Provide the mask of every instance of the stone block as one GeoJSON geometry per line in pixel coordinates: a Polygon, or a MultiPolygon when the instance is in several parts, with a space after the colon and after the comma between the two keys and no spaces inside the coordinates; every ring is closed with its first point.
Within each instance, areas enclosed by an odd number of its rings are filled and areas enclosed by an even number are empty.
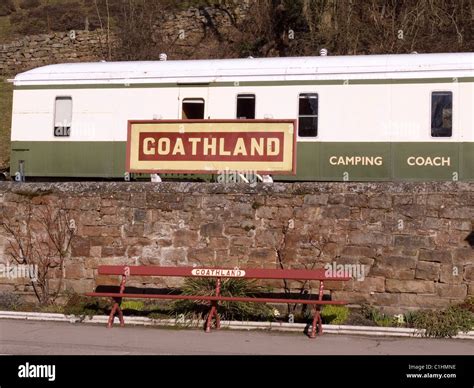
{"type": "Polygon", "coordinates": [[[304,198],[304,204],[309,205],[325,205],[328,203],[329,195],[327,194],[313,194],[311,195],[305,195],[304,198]]]}
{"type": "Polygon", "coordinates": [[[184,229],[179,229],[175,231],[174,230],[172,239],[174,248],[175,247],[193,247],[197,242],[199,238],[198,234],[196,231],[184,229]]]}
{"type": "Polygon", "coordinates": [[[204,237],[218,237],[223,235],[223,224],[221,223],[207,223],[209,224],[205,224],[200,227],[200,235],[204,237]]]}
{"type": "Polygon", "coordinates": [[[357,292],[385,292],[385,278],[381,277],[365,277],[364,280],[359,281],[358,279],[353,282],[353,290],[357,292]]]}
{"type": "Polygon", "coordinates": [[[233,247],[237,247],[239,246],[249,248],[254,246],[254,239],[247,237],[240,236],[238,237],[232,237],[230,240],[230,245],[233,247]]]}
{"type": "Polygon", "coordinates": [[[439,296],[443,298],[450,298],[463,300],[467,295],[468,286],[465,284],[448,284],[436,283],[436,291],[439,296]]]}
{"type": "Polygon", "coordinates": [[[119,226],[82,226],[80,232],[81,233],[85,236],[98,237],[120,237],[121,235],[121,231],[119,226]]]}
{"type": "Polygon", "coordinates": [[[464,279],[468,281],[474,281],[474,264],[470,264],[470,265],[465,266],[464,271],[464,279]]]}
{"type": "Polygon", "coordinates": [[[463,277],[463,267],[458,265],[452,264],[441,264],[440,273],[440,279],[439,279],[441,283],[454,284],[458,284],[462,283],[463,277]]]}
{"type": "Polygon", "coordinates": [[[187,250],[183,248],[176,248],[170,247],[168,248],[162,248],[160,258],[160,265],[165,266],[175,266],[179,264],[177,263],[182,263],[187,262],[187,250]]]}
{"type": "Polygon", "coordinates": [[[470,220],[474,219],[474,207],[472,206],[464,206],[460,207],[446,206],[446,207],[440,209],[440,217],[444,218],[453,219],[465,219],[470,220]]]}
{"type": "Polygon", "coordinates": [[[390,235],[374,232],[376,233],[369,233],[361,231],[354,231],[350,232],[348,237],[349,243],[356,245],[366,245],[370,247],[376,245],[383,245],[385,246],[390,245],[392,237],[390,235]]]}
{"type": "Polygon", "coordinates": [[[86,277],[85,274],[84,263],[80,262],[81,263],[67,263],[65,266],[65,278],[68,279],[83,279],[86,277]]]}
{"type": "Polygon", "coordinates": [[[214,249],[227,249],[229,246],[229,239],[226,237],[209,237],[211,238],[206,238],[205,243],[207,247],[214,249]]]}
{"type": "Polygon", "coordinates": [[[451,263],[452,263],[452,255],[450,251],[440,250],[420,250],[419,259],[419,260],[424,261],[436,262],[444,264],[451,263]]]}
{"type": "Polygon", "coordinates": [[[432,238],[427,236],[407,235],[395,235],[394,238],[394,245],[399,246],[411,248],[427,248],[434,247],[434,244],[432,238]]]}
{"type": "Polygon", "coordinates": [[[344,203],[346,206],[353,207],[367,207],[368,205],[368,199],[367,195],[363,194],[350,193],[346,193],[345,195],[344,193],[344,203]]]}
{"type": "Polygon", "coordinates": [[[413,293],[401,293],[399,296],[399,307],[406,307],[418,309],[441,309],[447,307],[451,304],[449,299],[444,299],[440,298],[437,294],[420,294],[420,295],[413,293]]]}
{"type": "Polygon", "coordinates": [[[101,257],[120,257],[125,256],[126,248],[125,246],[117,245],[111,245],[109,246],[103,246],[101,250],[101,257]]]}
{"type": "Polygon", "coordinates": [[[327,218],[334,219],[346,219],[350,218],[351,214],[350,208],[346,206],[335,206],[330,205],[328,206],[323,208],[322,211],[322,216],[327,218]]]}
{"type": "Polygon", "coordinates": [[[468,296],[474,296],[474,282],[471,282],[467,284],[468,288],[468,296]]]}
{"type": "Polygon", "coordinates": [[[331,294],[333,300],[342,300],[346,301],[350,304],[369,304],[373,301],[372,297],[369,293],[365,292],[343,291],[334,290],[331,294]]]}
{"type": "Polygon", "coordinates": [[[68,290],[72,290],[79,294],[83,294],[87,292],[92,292],[96,285],[120,285],[119,281],[114,283],[110,280],[111,276],[106,276],[108,277],[103,277],[103,281],[99,276],[95,280],[91,279],[64,279],[64,288],[68,290]],[[109,278],[108,280],[104,278],[109,278]],[[106,283],[109,282],[109,284],[106,283]]]}
{"type": "Polygon", "coordinates": [[[256,248],[251,248],[253,249],[249,249],[249,261],[253,261],[257,262],[261,264],[267,263],[271,263],[272,264],[276,262],[277,258],[276,252],[274,249],[256,248]]]}
{"type": "Polygon", "coordinates": [[[462,265],[473,264],[474,262],[474,248],[472,247],[468,247],[464,248],[458,248],[453,251],[453,263],[455,264],[462,265]]]}
{"type": "Polygon", "coordinates": [[[74,236],[71,243],[71,255],[74,257],[84,257],[89,256],[91,244],[90,246],[90,239],[78,236],[74,236]]]}
{"type": "Polygon", "coordinates": [[[388,194],[380,194],[369,198],[368,205],[369,208],[371,208],[390,209],[392,206],[392,196],[388,194]]]}
{"type": "Polygon", "coordinates": [[[192,248],[188,249],[188,253],[187,257],[190,262],[207,263],[211,263],[214,259],[214,250],[210,248],[201,248],[197,249],[192,248]]]}
{"type": "Polygon", "coordinates": [[[359,246],[345,246],[342,251],[342,255],[344,256],[356,258],[368,257],[371,258],[376,256],[376,251],[375,249],[371,247],[359,246]]]}
{"type": "Polygon", "coordinates": [[[386,279],[386,292],[406,293],[429,294],[435,293],[435,285],[433,281],[421,280],[408,280],[390,279],[386,279]]]}
{"type": "Polygon", "coordinates": [[[440,274],[440,264],[435,262],[431,262],[419,261],[417,264],[416,268],[415,277],[416,279],[429,280],[438,281],[440,274]]]}

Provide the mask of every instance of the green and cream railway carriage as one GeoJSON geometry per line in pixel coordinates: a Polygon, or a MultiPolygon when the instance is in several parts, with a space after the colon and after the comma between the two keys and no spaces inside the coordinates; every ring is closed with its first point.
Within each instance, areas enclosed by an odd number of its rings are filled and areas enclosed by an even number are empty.
{"type": "Polygon", "coordinates": [[[393,55],[212,60],[60,64],[42,67],[17,75],[14,80],[11,173],[17,173],[20,160],[24,162],[24,175],[32,177],[57,177],[122,178],[125,172],[127,120],[194,119],[297,119],[297,175],[277,179],[341,181],[404,180],[474,180],[474,53],[469,53],[393,55]]]}

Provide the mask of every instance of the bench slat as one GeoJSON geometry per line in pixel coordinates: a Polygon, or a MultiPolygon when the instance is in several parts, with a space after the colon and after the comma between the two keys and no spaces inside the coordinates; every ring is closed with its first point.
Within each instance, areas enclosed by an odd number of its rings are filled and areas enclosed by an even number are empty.
{"type": "Polygon", "coordinates": [[[307,270],[299,269],[241,269],[241,274],[246,273],[242,276],[235,276],[235,269],[231,268],[195,267],[173,267],[151,266],[142,266],[107,265],[103,266],[99,266],[98,271],[99,275],[122,275],[128,266],[131,276],[154,276],[187,277],[213,277],[232,278],[230,277],[257,279],[266,279],[309,280],[325,280],[348,281],[351,277],[331,276],[326,276],[326,271],[322,269],[307,270]],[[221,270],[220,275],[215,275],[216,272],[205,272],[207,270],[221,270]],[[226,271],[230,271],[227,276],[226,271]],[[203,273],[198,275],[195,273],[203,273]],[[209,273],[209,275],[204,274],[209,273]]]}
{"type": "Polygon", "coordinates": [[[283,304],[292,303],[302,304],[323,305],[327,304],[336,305],[348,304],[344,301],[327,301],[300,299],[267,298],[239,297],[211,296],[174,295],[172,294],[136,294],[104,293],[100,293],[94,292],[92,293],[86,293],[87,296],[100,297],[123,298],[128,298],[137,299],[141,298],[160,299],[176,299],[212,301],[249,302],[276,303],[285,303],[283,304]]]}

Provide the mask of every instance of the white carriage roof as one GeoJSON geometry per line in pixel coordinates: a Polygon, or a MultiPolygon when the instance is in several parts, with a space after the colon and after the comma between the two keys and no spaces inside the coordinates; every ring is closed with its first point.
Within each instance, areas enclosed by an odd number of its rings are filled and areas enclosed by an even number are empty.
{"type": "Polygon", "coordinates": [[[472,77],[474,68],[474,53],[446,53],[442,54],[409,54],[375,55],[263,58],[207,60],[183,60],[124,62],[73,63],[44,66],[17,75],[14,80],[15,85],[84,84],[103,84],[178,83],[192,83],[300,80],[381,79],[415,78],[472,77]]]}

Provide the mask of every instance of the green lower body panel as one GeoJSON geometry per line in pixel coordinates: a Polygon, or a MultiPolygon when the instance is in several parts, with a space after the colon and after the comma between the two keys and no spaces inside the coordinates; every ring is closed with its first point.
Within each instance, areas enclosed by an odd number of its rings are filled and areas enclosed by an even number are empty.
{"type": "Polygon", "coordinates": [[[460,166],[462,180],[474,181],[474,143],[472,142],[470,143],[461,143],[460,154],[460,158],[461,168],[460,166]]]}
{"type": "Polygon", "coordinates": [[[12,176],[19,170],[19,161],[24,160],[24,172],[26,176],[39,177],[102,177],[113,178],[124,177],[126,170],[125,160],[126,156],[126,142],[12,142],[12,149],[10,167],[12,176]]]}
{"type": "MultiPolygon", "coordinates": [[[[275,176],[275,180],[322,181],[363,181],[418,180],[422,181],[439,180],[445,181],[458,180],[474,180],[474,143],[432,142],[383,143],[359,142],[297,142],[297,176],[275,176]]],[[[126,171],[126,142],[23,142],[13,141],[12,145],[11,164],[11,174],[14,175],[19,169],[19,162],[24,160],[24,170],[27,177],[123,178],[126,171]]]]}
{"type": "Polygon", "coordinates": [[[378,181],[391,179],[391,167],[392,163],[391,154],[391,143],[323,143],[320,154],[321,176],[324,180],[337,181],[378,181]]]}
{"type": "Polygon", "coordinates": [[[441,180],[445,181],[460,180],[462,175],[460,157],[461,143],[434,143],[394,143],[392,146],[393,168],[393,178],[396,180],[441,180]]]}
{"type": "Polygon", "coordinates": [[[305,181],[317,180],[320,175],[320,142],[301,142],[297,144],[296,162],[297,170],[297,175],[279,176],[275,179],[292,181],[296,180],[305,181]]]}

